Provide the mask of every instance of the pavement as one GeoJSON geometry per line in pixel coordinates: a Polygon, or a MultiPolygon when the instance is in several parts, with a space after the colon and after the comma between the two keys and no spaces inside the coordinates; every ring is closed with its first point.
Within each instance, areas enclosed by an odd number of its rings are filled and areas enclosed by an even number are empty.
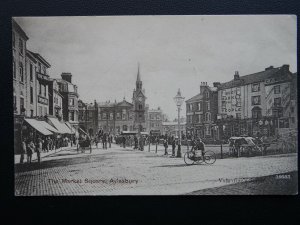
{"type": "MultiPolygon", "coordinates": [[[[219,159],[212,165],[195,165],[189,166],[185,165],[183,158],[176,158],[168,156],[163,156],[163,150],[159,150],[155,154],[155,149],[151,148],[149,153],[146,147],[144,151],[132,150],[132,148],[121,148],[113,143],[112,148],[104,149],[93,149],[92,153],[79,153],[74,149],[64,149],[54,154],[44,156],[41,163],[26,164],[15,164],[15,195],[19,196],[60,195],[182,195],[191,193],[200,194],[194,192],[225,186],[229,186],[230,182],[241,183],[252,181],[257,178],[289,173],[297,171],[297,153],[279,155],[254,157],[246,158],[235,158],[219,159]]],[[[232,188],[233,191],[229,194],[239,194],[239,189],[244,190],[243,186],[232,188]]],[[[257,192],[249,190],[247,194],[254,194],[257,192]]],[[[268,194],[267,190],[262,194],[268,194]]],[[[283,182],[288,181],[286,177],[283,182]]],[[[291,193],[288,189],[286,193],[291,193]]],[[[215,192],[221,194],[222,192],[215,192]]]]}

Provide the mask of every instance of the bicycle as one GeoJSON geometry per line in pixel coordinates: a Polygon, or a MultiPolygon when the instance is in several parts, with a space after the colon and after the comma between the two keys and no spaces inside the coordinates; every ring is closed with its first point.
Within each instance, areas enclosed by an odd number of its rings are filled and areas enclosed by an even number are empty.
{"type": "Polygon", "coordinates": [[[198,163],[200,164],[204,162],[207,164],[214,164],[216,160],[216,156],[214,152],[212,151],[204,151],[202,155],[201,156],[197,156],[195,152],[192,148],[191,150],[185,153],[184,156],[184,162],[188,165],[193,165],[194,163],[198,163]]]}

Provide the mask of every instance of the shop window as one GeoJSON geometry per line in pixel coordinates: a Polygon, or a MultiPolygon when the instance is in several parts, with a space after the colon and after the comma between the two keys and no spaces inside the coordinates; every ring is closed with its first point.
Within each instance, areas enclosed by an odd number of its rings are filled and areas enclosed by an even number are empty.
{"type": "Polygon", "coordinates": [[[116,119],[119,120],[121,119],[120,113],[117,113],[116,115],[116,119]]]}
{"type": "Polygon", "coordinates": [[[274,85],[274,94],[279,94],[280,92],[280,85],[276,85],[275,87],[274,85]]]}
{"type": "Polygon", "coordinates": [[[260,105],[261,103],[261,98],[260,97],[262,96],[252,96],[252,105],[260,105]]]}
{"type": "Polygon", "coordinates": [[[102,119],[106,119],[106,113],[103,113],[102,115],[102,119]]]}
{"type": "Polygon", "coordinates": [[[253,84],[252,85],[252,92],[259,92],[260,90],[260,84],[259,83],[255,83],[253,84]]]}

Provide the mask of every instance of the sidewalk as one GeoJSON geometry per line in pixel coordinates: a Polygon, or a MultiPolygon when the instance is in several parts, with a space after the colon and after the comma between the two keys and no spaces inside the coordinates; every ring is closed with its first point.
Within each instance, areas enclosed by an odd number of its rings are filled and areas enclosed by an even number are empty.
{"type": "MultiPolygon", "coordinates": [[[[41,159],[45,157],[50,155],[55,154],[61,151],[66,150],[76,149],[76,147],[75,146],[71,147],[70,146],[66,147],[62,147],[58,149],[54,150],[49,150],[49,152],[42,152],[41,155],[41,159]]],[[[21,155],[19,154],[18,154],[14,156],[14,164],[20,164],[20,159],[21,155]]],[[[36,151],[34,154],[33,152],[32,158],[32,162],[38,161],[37,160],[37,156],[36,151]]],[[[24,163],[27,163],[27,156],[25,153],[24,158],[24,163]]]]}

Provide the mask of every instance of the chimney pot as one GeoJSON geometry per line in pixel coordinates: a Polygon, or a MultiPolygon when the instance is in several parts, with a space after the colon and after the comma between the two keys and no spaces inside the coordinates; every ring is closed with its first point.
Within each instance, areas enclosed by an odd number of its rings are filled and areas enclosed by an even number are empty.
{"type": "Polygon", "coordinates": [[[239,80],[239,72],[237,71],[235,71],[234,78],[234,80],[239,80]]]}

